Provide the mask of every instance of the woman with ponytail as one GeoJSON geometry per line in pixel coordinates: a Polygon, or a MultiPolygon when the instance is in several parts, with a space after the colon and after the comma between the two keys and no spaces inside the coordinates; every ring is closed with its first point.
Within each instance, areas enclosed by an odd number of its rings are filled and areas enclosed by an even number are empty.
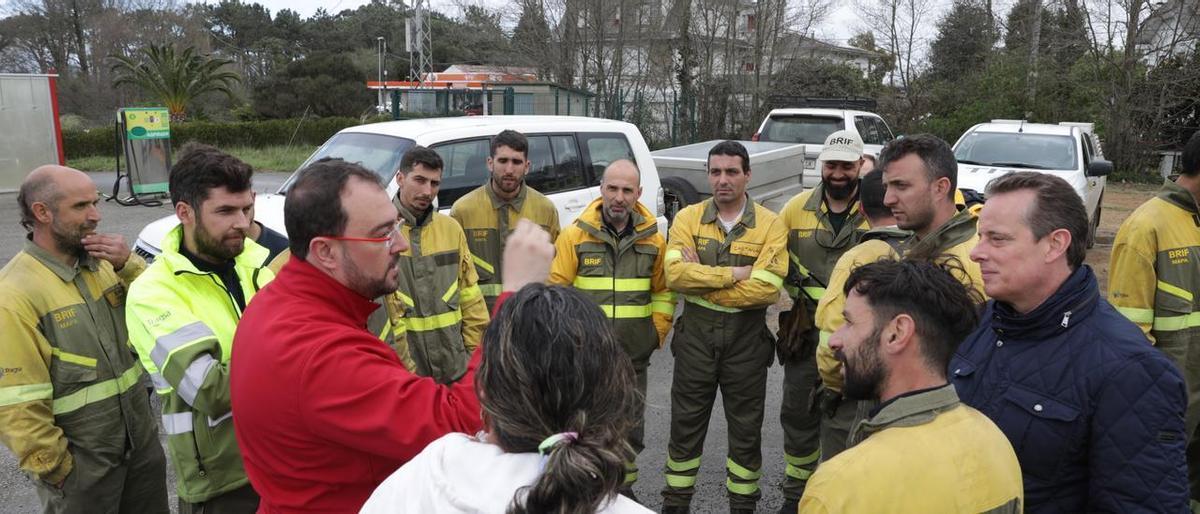
{"type": "Polygon", "coordinates": [[[636,390],[632,365],[611,331],[605,316],[592,301],[570,288],[530,284],[506,299],[484,335],[482,362],[476,374],[475,388],[481,401],[485,431],[473,437],[454,433],[437,440],[381,484],[363,508],[362,513],[457,513],[476,512],[518,514],[550,513],[573,514],[593,513],[618,514],[651,512],[618,493],[624,478],[625,462],[635,457],[625,438],[633,420],[636,390]]]}

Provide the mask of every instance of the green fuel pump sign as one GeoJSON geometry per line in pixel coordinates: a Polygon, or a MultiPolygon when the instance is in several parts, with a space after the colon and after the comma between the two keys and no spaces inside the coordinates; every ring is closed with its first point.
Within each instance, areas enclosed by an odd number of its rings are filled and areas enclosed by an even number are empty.
{"type": "Polygon", "coordinates": [[[127,139],[132,140],[157,139],[170,139],[169,116],[168,110],[164,108],[125,108],[125,125],[127,139]]]}

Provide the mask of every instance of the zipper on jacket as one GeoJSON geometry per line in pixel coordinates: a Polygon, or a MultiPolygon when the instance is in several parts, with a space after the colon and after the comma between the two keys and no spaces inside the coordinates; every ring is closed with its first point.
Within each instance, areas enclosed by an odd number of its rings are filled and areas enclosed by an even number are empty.
{"type": "Polygon", "coordinates": [[[1063,318],[1061,322],[1061,326],[1064,328],[1067,328],[1069,324],[1069,319],[1073,312],[1068,310],[1064,312],[1064,314],[1063,318]]]}

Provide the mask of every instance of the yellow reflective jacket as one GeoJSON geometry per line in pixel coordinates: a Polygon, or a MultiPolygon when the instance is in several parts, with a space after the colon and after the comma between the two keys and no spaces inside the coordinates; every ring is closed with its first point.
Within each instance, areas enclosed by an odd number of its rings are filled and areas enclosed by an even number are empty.
{"type": "Polygon", "coordinates": [[[870,419],[863,421],[856,432],[869,434],[865,440],[820,465],[808,482],[799,506],[800,514],[853,513],[1020,513],[1024,499],[1021,469],[1010,442],[995,424],[980,412],[960,402],[952,384],[912,393],[881,404],[870,419]]]}
{"type": "Polygon", "coordinates": [[[520,219],[525,217],[549,232],[552,241],[556,240],[560,230],[560,226],[557,209],[548,198],[527,185],[523,185],[516,198],[505,202],[496,196],[489,182],[459,198],[452,207],[449,215],[459,222],[465,233],[479,279],[479,286],[484,296],[488,313],[492,310],[496,297],[500,294],[502,286],[502,258],[505,241],[520,219]]]}
{"type": "Polygon", "coordinates": [[[137,443],[154,437],[157,430],[143,387],[138,387],[143,371],[128,345],[124,309],[128,285],[145,269],[145,261],[133,254],[118,273],[109,262],[85,256],[73,267],[66,267],[47,251],[27,240],[23,249],[0,270],[0,386],[0,440],[14,453],[23,472],[53,485],[62,481],[75,467],[68,446],[89,451],[95,458],[121,460],[128,440],[137,443]]]}
{"type": "Polygon", "coordinates": [[[1161,345],[1188,347],[1200,343],[1200,213],[1195,200],[1187,190],[1172,182],[1167,182],[1157,196],[1145,202],[1126,219],[1117,233],[1112,250],[1109,274],[1108,299],[1121,313],[1140,326],[1153,343],[1161,345]]]}
{"type": "Polygon", "coordinates": [[[782,221],[773,212],[747,198],[745,213],[728,234],[719,221],[715,202],[711,199],[686,207],[677,214],[671,227],[667,253],[664,262],[667,284],[670,289],[682,294],[688,303],[717,312],[737,312],[743,310],[764,308],[776,302],[788,268],[786,252],[787,232],[782,221]],[[732,267],[752,265],[751,277],[747,280],[735,281],[732,267]],[[693,263],[683,261],[683,247],[695,251],[701,262],[693,263]]]}
{"type": "Polygon", "coordinates": [[[556,254],[550,270],[549,283],[574,287],[593,299],[612,322],[615,333],[635,363],[647,360],[654,349],[661,347],[671,327],[675,306],[675,295],[667,288],[663,266],[667,242],[658,230],[655,216],[639,202],[630,214],[631,226],[626,236],[615,235],[606,228],[602,216],[602,199],[597,198],[587,207],[573,224],[566,227],[556,240],[556,254]]]}
{"type": "Polygon", "coordinates": [[[416,217],[396,199],[394,203],[405,223],[401,232],[409,244],[409,249],[402,253],[399,260],[399,287],[388,302],[390,319],[394,335],[398,332],[395,327],[403,327],[402,337],[394,337],[394,345],[406,364],[411,361],[414,367],[409,369],[418,375],[432,377],[443,384],[453,382],[465,373],[470,354],[478,347],[489,319],[489,313],[479,286],[477,273],[463,230],[455,220],[431,209],[421,218],[416,217]]]}
{"type": "MultiPolygon", "coordinates": [[[[242,311],[220,277],[215,273],[201,269],[179,250],[183,244],[183,226],[177,225],[164,238],[160,255],[130,288],[126,311],[130,344],[134,347],[160,398],[163,430],[177,479],[176,484],[179,497],[188,503],[200,503],[249,484],[234,433],[230,397],[229,370],[233,339],[242,311]]],[[[243,299],[248,303],[275,275],[262,267],[270,251],[246,237],[244,250],[233,261],[243,299]]]]}
{"type": "Polygon", "coordinates": [[[794,196],[779,213],[788,233],[788,254],[790,265],[785,286],[790,296],[794,299],[804,294],[812,301],[808,304],[813,308],[825,293],[832,269],[839,257],[858,242],[863,233],[868,229],[868,223],[858,207],[857,199],[852,200],[847,208],[847,216],[840,230],[835,233],[829,218],[829,210],[824,198],[824,185],[819,186],[794,196]]]}

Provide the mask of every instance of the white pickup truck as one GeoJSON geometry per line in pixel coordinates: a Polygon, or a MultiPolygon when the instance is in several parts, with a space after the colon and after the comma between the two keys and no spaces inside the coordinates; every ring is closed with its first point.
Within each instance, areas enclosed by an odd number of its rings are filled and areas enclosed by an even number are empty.
{"type": "MultiPolygon", "coordinates": [[[[667,227],[658,174],[648,148],[638,128],[627,122],[574,116],[473,116],[465,117],[419,119],[369,124],[344,129],[333,136],[298,168],[325,157],[335,157],[358,163],[375,172],[387,184],[389,196],[398,190],[394,179],[400,160],[406,151],[414,145],[426,146],[438,152],[444,161],[443,181],[436,203],[447,210],[455,200],[486,182],[489,176],[486,161],[490,151],[490,138],[504,129],[517,130],[528,137],[531,168],[525,182],[545,195],[557,206],[561,225],[570,224],[591,201],[598,197],[601,174],[608,164],[619,159],[632,159],[640,168],[643,191],[640,201],[657,215],[660,230],[665,234],[667,227]]],[[[257,195],[255,216],[259,222],[285,235],[283,208],[286,193],[298,175],[294,172],[275,194],[257,195]]],[[[149,260],[160,254],[160,241],[179,221],[172,215],[153,222],[142,230],[134,246],[136,252],[149,260]]]]}
{"type": "Polygon", "coordinates": [[[1091,223],[1088,241],[1088,248],[1094,246],[1096,229],[1099,224],[1106,178],[1113,170],[1112,163],[1104,159],[1099,140],[1094,133],[1093,124],[1067,122],[1056,124],[1029,123],[1022,120],[994,120],[989,123],[977,124],[965,132],[954,145],[955,156],[958,163],[958,186],[962,189],[974,189],[982,194],[991,180],[1013,171],[1035,171],[1056,175],[1066,180],[1083,200],[1091,223]]]}
{"type": "MultiPolygon", "coordinates": [[[[793,143],[738,141],[746,148],[750,159],[751,177],[747,192],[752,199],[777,213],[794,196],[803,190],[803,164],[805,160],[806,145],[793,143]]],[[[669,220],[682,208],[711,196],[711,190],[707,180],[707,159],[709,150],[722,141],[714,140],[704,142],[658,150],[651,153],[661,180],[666,215],[669,220]]]]}

